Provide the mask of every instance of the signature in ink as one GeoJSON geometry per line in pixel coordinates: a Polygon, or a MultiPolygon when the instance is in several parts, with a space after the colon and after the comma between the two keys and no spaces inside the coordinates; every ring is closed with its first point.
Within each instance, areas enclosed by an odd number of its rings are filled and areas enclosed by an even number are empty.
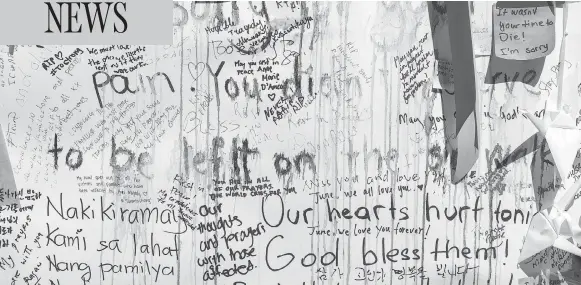
{"type": "Polygon", "coordinates": [[[9,121],[8,125],[8,129],[6,133],[6,141],[7,141],[9,145],[16,147],[17,146],[13,143],[11,135],[17,134],[16,133],[16,121],[18,118],[15,112],[10,112],[8,115],[9,121]]]}

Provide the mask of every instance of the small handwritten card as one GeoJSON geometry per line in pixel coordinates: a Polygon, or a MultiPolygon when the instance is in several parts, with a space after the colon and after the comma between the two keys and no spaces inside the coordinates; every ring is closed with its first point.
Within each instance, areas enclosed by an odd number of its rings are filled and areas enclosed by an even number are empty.
{"type": "MultiPolygon", "coordinates": [[[[535,59],[547,56],[554,50],[555,44],[555,20],[554,7],[548,6],[526,7],[517,7],[514,4],[509,7],[503,3],[496,3],[494,11],[494,41],[495,55],[501,58],[515,60],[526,60],[535,59]]],[[[521,2],[532,6],[530,2],[521,2]]]]}
{"type": "Polygon", "coordinates": [[[493,4],[489,2],[479,1],[473,1],[471,12],[471,23],[473,42],[473,48],[476,55],[481,55],[488,56],[491,54],[492,44],[492,23],[491,16],[493,12],[493,4]]]}

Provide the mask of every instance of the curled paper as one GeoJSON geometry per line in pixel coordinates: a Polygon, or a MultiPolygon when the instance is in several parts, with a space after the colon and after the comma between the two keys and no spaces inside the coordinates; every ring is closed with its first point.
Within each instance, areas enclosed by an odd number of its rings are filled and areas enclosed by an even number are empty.
{"type": "MultiPolygon", "coordinates": [[[[581,258],[581,250],[578,246],[581,242],[581,228],[577,222],[573,221],[568,211],[574,200],[575,195],[581,187],[581,180],[573,183],[569,179],[565,183],[566,190],[550,208],[541,211],[533,216],[519,258],[522,270],[529,275],[538,274],[538,270],[542,269],[538,262],[530,262],[540,253],[552,256],[556,260],[549,263],[551,267],[561,270],[569,270],[579,265],[574,265],[578,260],[569,260],[561,256],[552,249],[553,247],[581,258]]],[[[527,112],[524,113],[546,139],[554,159],[556,167],[562,177],[566,176],[572,165],[581,141],[581,130],[576,128],[573,119],[565,113],[548,111],[543,120],[539,119],[527,112]]]]}
{"type": "Polygon", "coordinates": [[[449,33],[450,31],[448,15],[445,2],[437,2],[428,2],[428,10],[430,19],[430,23],[432,35],[432,41],[434,49],[435,61],[435,76],[433,82],[433,88],[446,90],[450,94],[454,94],[454,86],[450,37],[449,33]]]}
{"type": "Polygon", "coordinates": [[[581,130],[576,127],[575,120],[570,116],[562,112],[550,111],[546,111],[544,118],[540,119],[533,115],[525,111],[524,114],[535,126],[544,137],[548,144],[555,162],[556,168],[563,179],[571,171],[575,157],[581,143],[581,130]]]}
{"type": "MultiPolygon", "coordinates": [[[[14,175],[10,161],[6,142],[3,130],[0,124],[0,189],[4,189],[4,192],[8,190],[15,192],[17,190],[14,175]]],[[[14,203],[19,204],[19,198],[11,198],[1,197],[0,202],[1,206],[12,204],[14,203]]]]}
{"type": "Polygon", "coordinates": [[[436,86],[440,85],[442,89],[441,97],[444,115],[447,119],[445,123],[446,138],[449,138],[447,142],[452,154],[451,161],[452,183],[457,184],[469,173],[478,158],[478,138],[476,118],[476,98],[477,90],[475,64],[472,37],[470,3],[464,2],[445,2],[441,3],[433,2],[429,6],[430,20],[433,34],[435,55],[438,62],[435,82],[436,86]]]}
{"type": "MultiPolygon", "coordinates": [[[[539,252],[551,246],[553,246],[581,257],[581,249],[575,245],[581,240],[581,229],[577,224],[573,222],[569,214],[560,207],[554,206],[538,213],[532,218],[528,232],[519,259],[519,263],[532,257],[539,252]]],[[[578,190],[581,184],[577,184],[576,188],[572,188],[568,191],[578,190]]]]}

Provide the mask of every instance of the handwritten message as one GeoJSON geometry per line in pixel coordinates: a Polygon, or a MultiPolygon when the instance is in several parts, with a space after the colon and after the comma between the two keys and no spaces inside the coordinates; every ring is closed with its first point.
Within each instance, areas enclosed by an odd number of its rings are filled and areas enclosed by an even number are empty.
{"type": "MultiPolygon", "coordinates": [[[[506,7],[503,3],[423,2],[175,1],[172,45],[26,46],[0,47],[0,206],[0,285],[190,285],[194,284],[241,285],[414,285],[515,285],[541,281],[553,285],[570,285],[581,280],[581,260],[569,251],[553,248],[536,251],[529,260],[519,261],[528,229],[534,227],[540,210],[551,206],[558,193],[581,176],[581,145],[572,144],[573,151],[561,156],[526,115],[544,121],[555,116],[544,104],[564,86],[578,88],[579,76],[559,77],[563,71],[574,76],[578,59],[568,51],[562,60],[553,52],[540,68],[496,68],[488,54],[504,52],[513,59],[548,55],[554,47],[554,30],[561,14],[546,7],[506,7]],[[575,160],[570,169],[559,169],[554,157],[575,160]]],[[[581,112],[571,104],[568,121],[572,127],[581,125],[581,112]]],[[[570,211],[569,225],[578,225],[580,213],[570,211]]],[[[572,209],[581,212],[578,190],[572,209]]],[[[577,49],[573,35],[566,51],[577,49]]]]}
{"type": "Polygon", "coordinates": [[[554,50],[555,44],[555,15],[553,9],[548,6],[544,6],[525,8],[504,8],[497,5],[494,12],[494,47],[496,56],[507,59],[518,60],[527,60],[539,58],[547,56],[554,50]]]}

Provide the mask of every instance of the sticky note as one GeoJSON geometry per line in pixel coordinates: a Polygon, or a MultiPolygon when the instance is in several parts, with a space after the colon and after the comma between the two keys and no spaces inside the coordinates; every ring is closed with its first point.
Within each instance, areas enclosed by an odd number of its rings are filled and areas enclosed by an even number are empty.
{"type": "Polygon", "coordinates": [[[494,8],[493,15],[494,52],[497,57],[514,60],[527,60],[545,57],[551,53],[555,47],[555,17],[554,6],[549,6],[548,2],[497,2],[494,8]]]}

